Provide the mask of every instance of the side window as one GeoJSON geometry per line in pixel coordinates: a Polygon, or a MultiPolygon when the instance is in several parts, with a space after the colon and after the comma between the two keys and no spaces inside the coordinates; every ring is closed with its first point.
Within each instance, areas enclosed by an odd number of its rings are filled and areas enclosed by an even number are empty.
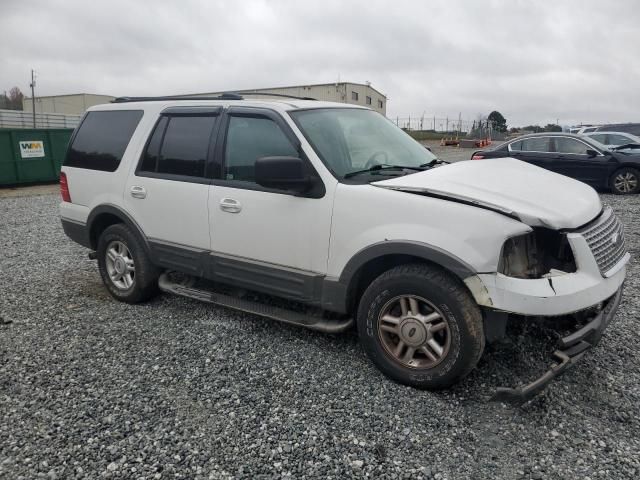
{"type": "Polygon", "coordinates": [[[579,154],[586,155],[587,151],[589,148],[586,144],[575,139],[564,137],[556,137],[555,140],[555,148],[556,152],[560,153],[569,154],[579,154]]]}
{"type": "Polygon", "coordinates": [[[549,144],[549,137],[534,137],[530,138],[524,139],[522,141],[521,150],[527,152],[541,152],[545,153],[550,151],[549,144]]]}
{"type": "Polygon", "coordinates": [[[224,158],[225,163],[223,179],[255,182],[255,163],[258,158],[269,156],[299,156],[298,152],[277,124],[268,118],[260,117],[230,116],[224,158]]]}
{"type": "Polygon", "coordinates": [[[139,171],[143,172],[194,177],[205,177],[205,170],[212,134],[217,116],[163,116],[157,124],[145,150],[139,171]]]}
{"type": "Polygon", "coordinates": [[[522,149],[522,141],[516,141],[508,145],[509,152],[510,151],[521,151],[522,149]]]}
{"type": "Polygon", "coordinates": [[[633,143],[634,142],[630,139],[621,135],[609,134],[609,143],[613,145],[623,145],[631,143],[633,143]]]}
{"type": "MultiPolygon", "coordinates": [[[[590,138],[591,138],[598,142],[606,145],[607,139],[607,135],[605,134],[595,134],[590,136],[590,138]]],[[[610,135],[609,138],[611,138],[610,135]]]]}
{"type": "Polygon", "coordinates": [[[87,114],[77,132],[64,162],[65,166],[112,172],[117,169],[128,144],[139,122],[143,115],[142,111],[114,110],[110,111],[92,111],[87,114]]]}
{"type": "Polygon", "coordinates": [[[160,154],[160,149],[162,140],[168,121],[168,117],[163,116],[157,124],[145,151],[141,165],[140,171],[151,172],[157,172],[157,164],[160,154]]]}

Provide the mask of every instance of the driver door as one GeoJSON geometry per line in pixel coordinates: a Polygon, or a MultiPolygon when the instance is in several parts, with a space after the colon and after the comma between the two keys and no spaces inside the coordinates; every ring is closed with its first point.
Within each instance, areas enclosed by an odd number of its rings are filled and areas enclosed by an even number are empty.
{"type": "Polygon", "coordinates": [[[266,188],[255,183],[254,166],[257,158],[270,156],[305,156],[295,135],[284,119],[273,110],[249,107],[232,107],[224,115],[218,143],[217,159],[220,163],[220,178],[213,181],[209,197],[210,231],[214,276],[228,282],[290,298],[310,299],[317,277],[326,274],[331,219],[333,188],[328,189],[322,198],[311,198],[266,188]]]}
{"type": "Polygon", "coordinates": [[[584,182],[595,187],[600,187],[606,185],[609,175],[609,170],[612,164],[607,160],[611,157],[605,157],[602,153],[598,152],[591,146],[575,138],[558,136],[553,139],[555,154],[553,161],[557,172],[584,182]],[[596,153],[596,155],[589,155],[590,150],[596,153]]]}

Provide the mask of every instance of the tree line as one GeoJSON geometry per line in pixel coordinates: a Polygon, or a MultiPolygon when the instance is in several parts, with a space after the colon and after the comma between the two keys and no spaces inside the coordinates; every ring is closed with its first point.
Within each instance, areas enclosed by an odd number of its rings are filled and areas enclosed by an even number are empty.
{"type": "Polygon", "coordinates": [[[535,133],[546,132],[562,132],[562,126],[555,124],[547,124],[546,126],[542,127],[538,125],[530,125],[519,128],[513,127],[509,129],[508,128],[506,119],[499,111],[492,111],[487,118],[488,122],[492,125],[493,130],[500,132],[505,133],[509,130],[510,133],[517,133],[521,131],[531,131],[535,133]]]}
{"type": "Polygon", "coordinates": [[[8,95],[5,90],[0,96],[0,109],[19,110],[23,110],[23,103],[24,95],[18,87],[14,87],[9,90],[8,95]]]}

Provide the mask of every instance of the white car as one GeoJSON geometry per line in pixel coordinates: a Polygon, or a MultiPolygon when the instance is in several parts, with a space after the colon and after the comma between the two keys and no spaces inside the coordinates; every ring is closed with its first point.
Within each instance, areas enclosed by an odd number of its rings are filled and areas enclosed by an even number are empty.
{"type": "Polygon", "coordinates": [[[587,126],[575,127],[569,128],[569,133],[578,134],[582,135],[590,133],[597,131],[600,126],[598,125],[594,125],[596,126],[587,126]]]}
{"type": "Polygon", "coordinates": [[[640,145],[640,138],[632,134],[624,132],[614,132],[604,131],[602,132],[587,133],[585,135],[608,147],[619,147],[625,145],[640,145]]]}
{"type": "Polygon", "coordinates": [[[596,343],[618,308],[628,260],[621,223],[590,186],[511,158],[445,164],[381,115],[363,107],[291,98],[253,101],[228,94],[214,99],[190,98],[118,99],[115,103],[91,107],[74,134],[62,169],[60,214],[67,236],[92,250],[105,286],[115,299],[132,303],[147,300],[160,289],[326,332],[340,332],[355,324],[363,345],[373,362],[394,381],[431,390],[451,386],[471,371],[481,357],[486,342],[503,336],[508,318],[572,316],[582,325],[574,334],[562,339],[555,355],[557,363],[544,377],[523,388],[501,390],[498,399],[528,398],[596,343]]]}

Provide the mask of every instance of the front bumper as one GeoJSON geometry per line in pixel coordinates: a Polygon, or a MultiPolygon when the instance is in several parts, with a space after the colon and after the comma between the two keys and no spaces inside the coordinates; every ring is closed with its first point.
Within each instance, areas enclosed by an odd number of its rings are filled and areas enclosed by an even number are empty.
{"type": "Polygon", "coordinates": [[[547,278],[528,279],[509,277],[499,273],[481,273],[464,280],[479,305],[498,311],[533,316],[553,316],[570,314],[590,307],[609,298],[619,290],[625,279],[627,265],[631,256],[627,253],[603,276],[587,243],[582,235],[570,232],[567,237],[574,252],[578,269],[577,271],[547,278]]]}
{"type": "Polygon", "coordinates": [[[611,322],[620,304],[623,289],[622,285],[614,295],[610,298],[599,312],[593,315],[587,324],[578,330],[558,341],[558,349],[553,353],[553,357],[557,360],[546,373],[534,381],[526,385],[515,388],[498,388],[491,400],[513,403],[519,403],[527,401],[544,389],[549,382],[566,371],[569,367],[582,358],[585,352],[599,343],[604,330],[611,322]]]}

